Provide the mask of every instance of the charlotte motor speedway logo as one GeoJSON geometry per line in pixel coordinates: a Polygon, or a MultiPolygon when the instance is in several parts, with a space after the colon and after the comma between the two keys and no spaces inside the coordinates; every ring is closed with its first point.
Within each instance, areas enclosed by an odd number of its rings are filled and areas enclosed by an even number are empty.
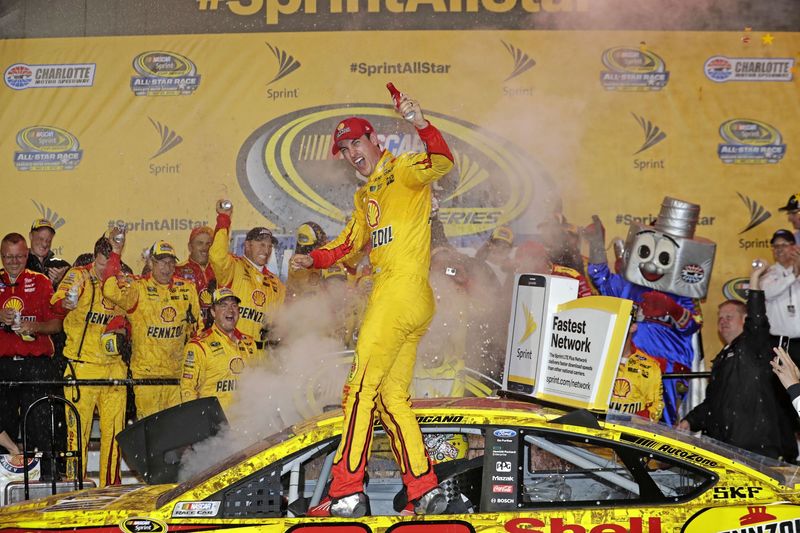
{"type": "Polygon", "coordinates": [[[43,88],[91,87],[94,81],[96,65],[92,63],[70,64],[33,64],[17,63],[8,67],[4,74],[4,81],[9,88],[16,90],[43,88]]]}
{"type": "MultiPolygon", "coordinates": [[[[342,119],[356,114],[370,121],[379,134],[381,145],[396,155],[406,152],[423,152],[425,148],[411,126],[398,119],[394,110],[385,105],[359,104],[348,106],[335,104],[298,110],[271,120],[252,133],[240,149],[237,161],[238,180],[243,191],[254,207],[276,225],[290,231],[305,220],[317,221],[323,225],[341,227],[352,209],[353,193],[365,181],[346,162],[334,160],[331,152],[331,132],[342,119]]],[[[454,155],[456,167],[434,186],[440,204],[439,217],[451,237],[463,236],[492,230],[519,217],[535,198],[551,198],[557,194],[551,180],[537,163],[511,143],[471,123],[433,112],[425,112],[445,137],[454,155]]]]}
{"type": "Polygon", "coordinates": [[[760,81],[783,82],[792,81],[795,62],[794,58],[770,58],[742,57],[734,58],[723,56],[713,56],[704,63],[704,73],[709,80],[719,83],[737,81],[760,81]]]}

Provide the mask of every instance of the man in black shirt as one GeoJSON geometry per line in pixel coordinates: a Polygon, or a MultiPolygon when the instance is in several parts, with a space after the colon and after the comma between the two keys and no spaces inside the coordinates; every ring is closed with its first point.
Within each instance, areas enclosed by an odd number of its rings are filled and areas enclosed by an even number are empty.
{"type": "Polygon", "coordinates": [[[785,391],[776,382],[770,363],[773,356],[764,300],[764,292],[759,289],[759,278],[766,268],[765,263],[751,272],[749,296],[746,305],[736,300],[728,300],[719,305],[718,333],[726,344],[714,360],[705,399],[677,424],[679,429],[697,431],[721,441],[765,456],[793,462],[798,455],[793,429],[796,416],[785,391]]]}

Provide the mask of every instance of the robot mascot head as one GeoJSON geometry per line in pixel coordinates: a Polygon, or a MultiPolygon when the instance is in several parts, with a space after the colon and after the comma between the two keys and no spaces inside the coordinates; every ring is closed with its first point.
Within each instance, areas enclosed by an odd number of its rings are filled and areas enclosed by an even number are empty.
{"type": "Polygon", "coordinates": [[[658,218],[653,226],[631,223],[625,244],[622,273],[625,279],[632,283],[665,292],[693,298],[704,298],[707,294],[715,253],[715,243],[703,238],[694,238],[694,232],[699,216],[700,206],[665,196],[658,218]]]}

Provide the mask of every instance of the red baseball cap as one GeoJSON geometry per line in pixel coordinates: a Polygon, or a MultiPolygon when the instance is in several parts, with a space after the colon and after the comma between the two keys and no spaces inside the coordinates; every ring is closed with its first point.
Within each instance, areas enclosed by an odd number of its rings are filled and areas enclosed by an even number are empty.
{"type": "Polygon", "coordinates": [[[190,232],[189,242],[192,242],[198,235],[203,234],[207,234],[213,238],[214,234],[214,230],[208,226],[200,226],[195,228],[190,232]]]}
{"type": "Polygon", "coordinates": [[[357,117],[350,117],[341,121],[337,126],[332,135],[332,152],[335,156],[340,150],[336,143],[340,140],[349,139],[357,139],[364,135],[368,135],[375,131],[373,127],[367,120],[357,117]]]}

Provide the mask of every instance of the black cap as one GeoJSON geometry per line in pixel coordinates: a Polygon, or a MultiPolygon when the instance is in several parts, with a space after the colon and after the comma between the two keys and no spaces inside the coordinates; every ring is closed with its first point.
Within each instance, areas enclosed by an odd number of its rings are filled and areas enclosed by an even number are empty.
{"type": "Polygon", "coordinates": [[[795,238],[791,231],[784,229],[780,229],[774,233],[770,241],[770,244],[774,244],[777,239],[781,238],[786,240],[793,244],[797,243],[796,242],[795,238]]]}
{"type": "Polygon", "coordinates": [[[791,211],[800,210],[800,196],[800,192],[790,196],[785,206],[779,208],[779,211],[791,211]]]}
{"type": "Polygon", "coordinates": [[[274,243],[277,241],[270,230],[264,227],[255,227],[250,230],[246,233],[245,241],[256,240],[263,240],[270,239],[274,243]]]}

